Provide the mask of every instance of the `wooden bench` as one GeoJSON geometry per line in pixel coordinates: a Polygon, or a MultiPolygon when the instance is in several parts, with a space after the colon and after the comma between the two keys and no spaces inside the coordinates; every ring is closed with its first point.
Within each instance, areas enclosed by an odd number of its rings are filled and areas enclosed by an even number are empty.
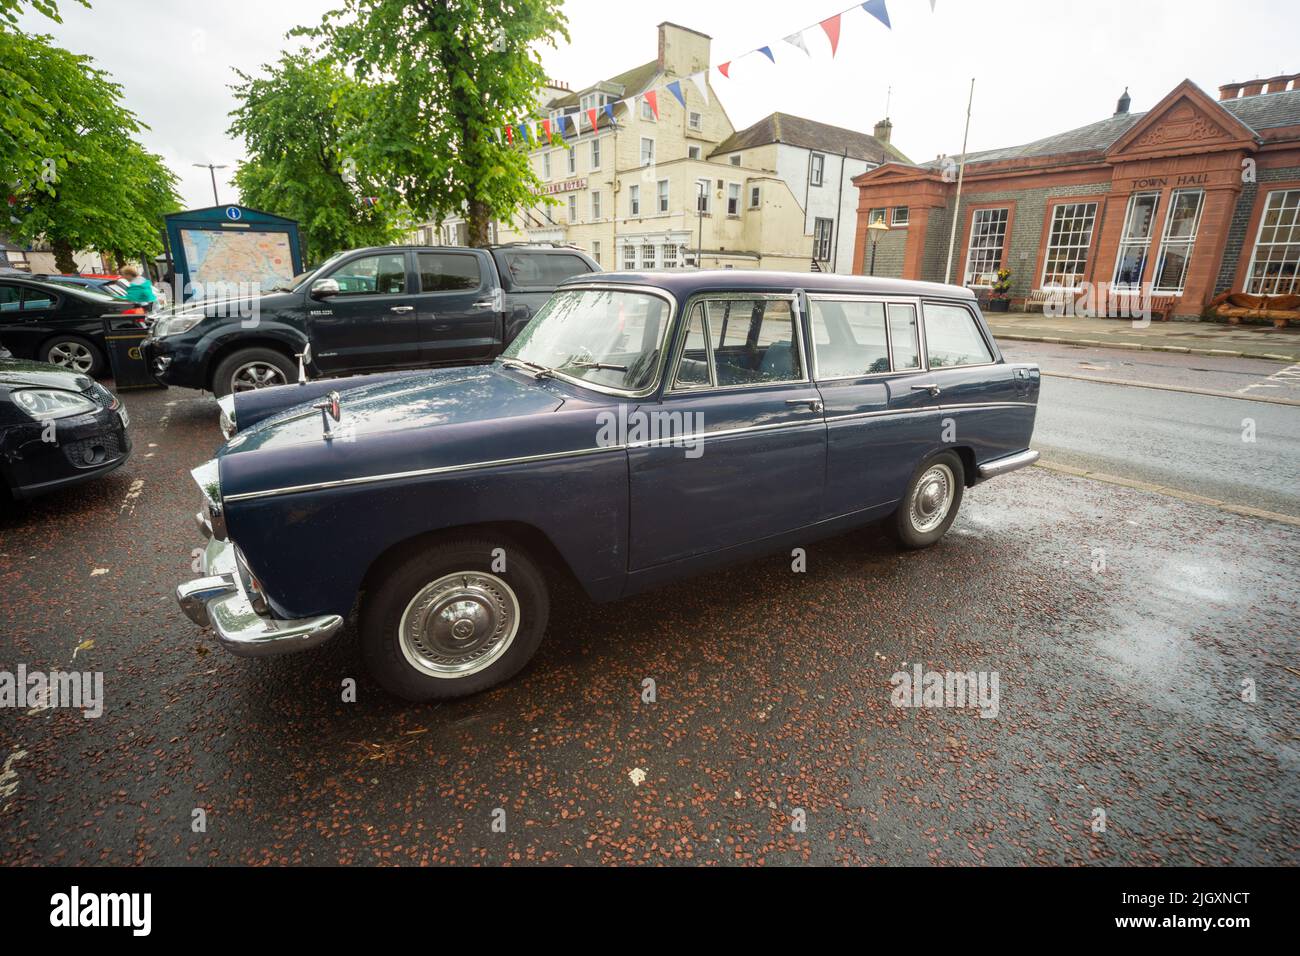
{"type": "Polygon", "coordinates": [[[1210,309],[1217,315],[1227,319],[1230,324],[1239,324],[1243,318],[1270,320],[1275,328],[1285,328],[1290,321],[1300,323],[1300,295],[1277,295],[1269,296],[1240,293],[1224,293],[1211,300],[1210,309]]]}
{"type": "Polygon", "coordinates": [[[1028,312],[1031,306],[1036,306],[1045,313],[1048,302],[1055,303],[1054,309],[1063,315],[1066,310],[1062,307],[1067,303],[1072,303],[1076,293],[1072,290],[1054,288],[1038,289],[1031,291],[1029,295],[1025,297],[1021,311],[1028,312]]]}

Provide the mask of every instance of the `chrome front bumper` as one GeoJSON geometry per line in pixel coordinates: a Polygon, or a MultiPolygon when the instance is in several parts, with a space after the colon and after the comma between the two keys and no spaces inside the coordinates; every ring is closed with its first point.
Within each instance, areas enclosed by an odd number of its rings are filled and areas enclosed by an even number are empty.
{"type": "Polygon", "coordinates": [[[203,556],[202,565],[204,576],[177,586],[176,599],[188,618],[200,627],[212,627],[221,646],[233,654],[244,657],[260,657],[290,653],[311,648],[323,643],[340,630],[344,620],[336,614],[294,620],[278,620],[255,610],[245,590],[236,562],[234,547],[230,542],[211,538],[203,556]]]}
{"type": "Polygon", "coordinates": [[[1031,449],[993,460],[978,466],[979,478],[985,479],[997,476],[1032,465],[1039,459],[1040,453],[1031,449]]]}

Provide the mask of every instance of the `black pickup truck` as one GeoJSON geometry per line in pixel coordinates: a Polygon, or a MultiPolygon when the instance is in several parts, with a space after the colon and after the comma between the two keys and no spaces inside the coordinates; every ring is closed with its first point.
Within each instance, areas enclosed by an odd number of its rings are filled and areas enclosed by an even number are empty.
{"type": "Polygon", "coordinates": [[[506,347],[564,278],[601,270],[583,251],[561,246],[519,244],[480,248],[403,245],[344,251],[266,295],[183,305],[159,317],[143,347],[154,376],[165,384],[212,391],[216,396],[295,381],[298,355],[310,344],[310,374],[315,377],[490,361],[506,347]]]}

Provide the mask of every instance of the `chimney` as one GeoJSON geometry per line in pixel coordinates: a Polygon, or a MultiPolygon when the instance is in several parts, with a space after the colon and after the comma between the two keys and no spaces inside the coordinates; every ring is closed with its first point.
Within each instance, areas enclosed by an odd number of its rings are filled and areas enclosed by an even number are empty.
{"type": "Polygon", "coordinates": [[[1241,88],[1241,84],[1237,83],[1231,83],[1220,86],[1219,91],[1219,97],[1220,101],[1236,99],[1240,94],[1241,88]]]}
{"type": "Polygon", "coordinates": [[[888,144],[890,141],[890,137],[892,129],[892,121],[887,117],[876,123],[873,132],[874,137],[883,143],[888,144]]]}
{"type": "Polygon", "coordinates": [[[658,25],[658,51],[657,64],[660,71],[679,77],[709,69],[711,37],[696,31],[668,22],[664,22],[658,25]]]}
{"type": "MultiPolygon", "coordinates": [[[[1287,74],[1272,77],[1265,81],[1267,86],[1266,92],[1269,93],[1285,92],[1292,83],[1300,78],[1300,74],[1287,74]]],[[[1300,84],[1296,84],[1294,88],[1300,89],[1300,84]]]]}
{"type": "Polygon", "coordinates": [[[1118,116],[1128,114],[1131,103],[1131,99],[1129,95],[1127,86],[1118,100],[1114,116],[1118,116]]]}
{"type": "Polygon", "coordinates": [[[1262,94],[1265,86],[1265,81],[1259,80],[1253,80],[1243,85],[1243,95],[1248,97],[1262,94]]]}

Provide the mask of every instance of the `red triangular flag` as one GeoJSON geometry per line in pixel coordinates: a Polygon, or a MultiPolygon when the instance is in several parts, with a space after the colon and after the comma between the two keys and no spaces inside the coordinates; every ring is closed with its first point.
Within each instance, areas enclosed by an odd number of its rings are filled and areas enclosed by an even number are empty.
{"type": "Polygon", "coordinates": [[[659,117],[659,109],[657,103],[657,93],[654,91],[648,91],[643,94],[645,98],[649,103],[651,107],[653,115],[657,120],[659,117]]]}
{"type": "Polygon", "coordinates": [[[590,122],[592,131],[596,131],[597,127],[598,114],[595,108],[587,109],[587,115],[590,122]]]}
{"type": "Polygon", "coordinates": [[[837,49],[840,31],[840,14],[837,14],[821,22],[820,25],[826,33],[830,41],[832,52],[832,57],[834,57],[837,49]]]}
{"type": "Polygon", "coordinates": [[[504,127],[505,131],[506,138],[508,143],[513,144],[513,130],[511,126],[508,125],[504,127]]]}
{"type": "Polygon", "coordinates": [[[731,61],[728,61],[717,66],[719,71],[724,77],[729,79],[729,70],[731,61]]]}
{"type": "Polygon", "coordinates": [[[551,120],[545,118],[542,122],[542,127],[547,141],[549,142],[552,138],[551,120]]]}

